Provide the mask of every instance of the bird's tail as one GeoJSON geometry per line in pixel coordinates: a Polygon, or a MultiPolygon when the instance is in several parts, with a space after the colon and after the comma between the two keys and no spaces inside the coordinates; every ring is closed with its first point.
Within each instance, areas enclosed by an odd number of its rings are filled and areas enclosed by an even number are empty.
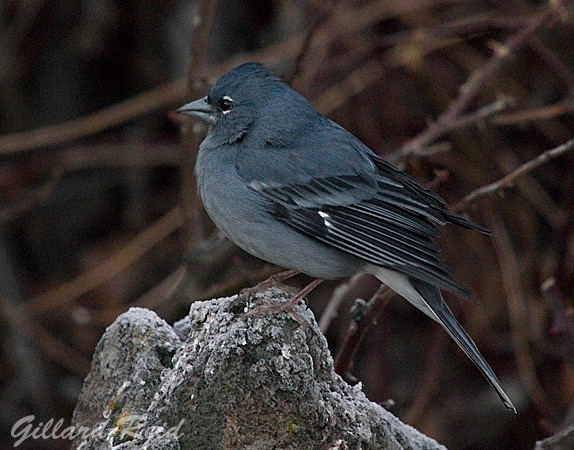
{"type": "Polygon", "coordinates": [[[439,323],[480,370],[498,394],[505,406],[516,413],[516,410],[510,399],[503,389],[498,379],[492,369],[482,356],[474,343],[455,318],[443,298],[439,289],[425,282],[413,279],[391,270],[372,266],[370,271],[382,282],[406,299],[420,310],[439,323]]]}

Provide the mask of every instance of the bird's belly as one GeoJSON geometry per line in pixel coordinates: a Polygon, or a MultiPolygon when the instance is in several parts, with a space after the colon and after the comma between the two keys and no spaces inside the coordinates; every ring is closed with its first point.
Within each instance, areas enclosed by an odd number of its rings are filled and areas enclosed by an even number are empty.
{"type": "Polygon", "coordinates": [[[348,277],[361,270],[364,263],[359,259],[311,239],[280,222],[269,212],[270,208],[265,199],[250,189],[234,176],[218,180],[200,181],[200,191],[207,213],[219,229],[234,243],[247,252],[265,261],[287,268],[296,270],[317,278],[332,279],[348,277]]]}

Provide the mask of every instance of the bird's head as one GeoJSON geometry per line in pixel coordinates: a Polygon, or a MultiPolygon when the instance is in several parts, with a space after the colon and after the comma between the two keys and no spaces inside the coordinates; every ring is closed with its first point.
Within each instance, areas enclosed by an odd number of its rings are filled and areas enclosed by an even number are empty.
{"type": "Polygon", "coordinates": [[[257,134],[264,134],[270,136],[277,136],[293,130],[289,130],[286,124],[304,121],[302,111],[313,111],[306,100],[290,88],[280,79],[273,75],[259,63],[246,63],[234,69],[223,76],[215,83],[206,96],[181,107],[176,112],[194,117],[206,122],[210,125],[210,135],[222,143],[232,143],[243,139],[250,129],[257,134]]]}

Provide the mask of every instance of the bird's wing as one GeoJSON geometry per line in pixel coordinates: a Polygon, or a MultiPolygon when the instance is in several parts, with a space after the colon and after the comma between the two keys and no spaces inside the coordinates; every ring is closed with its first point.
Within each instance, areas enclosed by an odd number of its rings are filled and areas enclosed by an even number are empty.
{"type": "Polygon", "coordinates": [[[236,167],[239,174],[251,187],[266,198],[275,217],[290,227],[312,238],[376,265],[388,268],[466,297],[472,297],[470,290],[454,279],[451,269],[446,265],[434,239],[441,234],[429,219],[441,225],[449,221],[472,228],[482,228],[448,210],[444,201],[413,178],[387,164],[365,147],[357,149],[355,144],[342,153],[339,140],[338,146],[331,147],[327,158],[319,157],[312,151],[299,150],[290,155],[290,149],[270,148],[264,161],[270,165],[264,168],[254,159],[242,158],[236,167]],[[328,161],[331,166],[313,165],[316,161],[328,161]]]}

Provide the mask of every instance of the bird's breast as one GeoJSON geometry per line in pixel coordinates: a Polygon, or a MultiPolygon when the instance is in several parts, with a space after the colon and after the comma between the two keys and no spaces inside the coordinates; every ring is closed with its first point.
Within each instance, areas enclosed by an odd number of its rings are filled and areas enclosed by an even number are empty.
{"type": "Polygon", "coordinates": [[[198,182],[198,188],[207,213],[219,229],[235,243],[249,252],[254,239],[253,235],[263,228],[268,220],[266,208],[262,204],[263,198],[256,192],[249,188],[247,184],[238,174],[235,167],[235,154],[224,146],[216,149],[200,149],[196,165],[196,174],[198,182]]]}
{"type": "Polygon", "coordinates": [[[260,193],[250,188],[247,182],[241,178],[237,172],[233,156],[223,147],[206,152],[204,148],[198,155],[196,170],[199,191],[206,211],[217,227],[233,242],[247,252],[259,258],[283,267],[298,270],[314,277],[332,279],[350,276],[358,270],[362,263],[354,258],[319,243],[286,226],[273,215],[273,203],[260,193]]]}

